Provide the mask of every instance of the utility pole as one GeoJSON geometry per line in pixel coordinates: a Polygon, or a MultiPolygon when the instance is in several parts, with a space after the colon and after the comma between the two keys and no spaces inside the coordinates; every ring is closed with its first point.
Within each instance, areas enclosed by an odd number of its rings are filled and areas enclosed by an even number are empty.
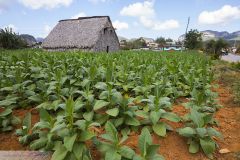
{"type": "Polygon", "coordinates": [[[185,33],[182,44],[181,51],[182,52],[183,52],[184,42],[185,41],[188,30],[189,25],[190,21],[190,17],[188,17],[188,19],[185,33]]]}

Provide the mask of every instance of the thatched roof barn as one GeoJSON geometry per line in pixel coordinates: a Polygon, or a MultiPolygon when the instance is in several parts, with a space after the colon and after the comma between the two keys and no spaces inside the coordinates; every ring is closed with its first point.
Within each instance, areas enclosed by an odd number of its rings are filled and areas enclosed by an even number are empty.
{"type": "Polygon", "coordinates": [[[80,17],[77,19],[72,19],[60,20],[59,22],[53,29],[45,39],[43,43],[43,48],[49,51],[56,51],[75,50],[79,50],[97,52],[113,52],[119,50],[120,47],[117,35],[110,19],[108,16],[95,16],[93,17],[80,17]]]}

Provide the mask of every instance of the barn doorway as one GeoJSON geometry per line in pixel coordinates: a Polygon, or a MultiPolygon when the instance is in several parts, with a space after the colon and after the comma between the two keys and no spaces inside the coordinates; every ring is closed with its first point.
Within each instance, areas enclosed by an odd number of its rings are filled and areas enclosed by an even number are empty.
{"type": "Polygon", "coordinates": [[[109,53],[109,46],[107,46],[106,52],[109,53]]]}

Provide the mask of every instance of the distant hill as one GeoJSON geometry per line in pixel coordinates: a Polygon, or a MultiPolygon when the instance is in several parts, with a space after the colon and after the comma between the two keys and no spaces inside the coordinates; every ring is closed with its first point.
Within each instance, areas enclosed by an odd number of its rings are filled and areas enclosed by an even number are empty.
{"type": "Polygon", "coordinates": [[[25,34],[21,34],[20,36],[23,40],[27,42],[28,46],[32,46],[37,43],[36,39],[31,35],[25,34]]]}
{"type": "Polygon", "coordinates": [[[36,40],[38,43],[41,42],[45,41],[44,40],[44,38],[38,37],[37,36],[36,40]]]}
{"type": "MultiPolygon", "coordinates": [[[[201,31],[201,32],[203,35],[203,41],[211,40],[212,39],[217,39],[222,38],[229,41],[236,40],[240,40],[240,31],[235,31],[237,32],[230,33],[226,31],[218,32],[219,31],[208,30],[204,30],[206,31],[201,31]]],[[[184,36],[185,35],[181,35],[179,38],[179,40],[183,40],[184,36]]]]}
{"type": "Polygon", "coordinates": [[[139,39],[142,40],[144,40],[146,42],[154,42],[154,39],[152,38],[145,37],[133,38],[129,39],[121,36],[118,36],[119,41],[123,41],[132,42],[139,39]]]}
{"type": "Polygon", "coordinates": [[[128,39],[124,37],[120,36],[118,36],[119,41],[128,41],[128,39]]]}

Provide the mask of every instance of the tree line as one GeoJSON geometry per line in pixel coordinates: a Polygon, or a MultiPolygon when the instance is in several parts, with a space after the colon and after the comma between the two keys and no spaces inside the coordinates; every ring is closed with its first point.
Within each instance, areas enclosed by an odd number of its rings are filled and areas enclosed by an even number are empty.
{"type": "Polygon", "coordinates": [[[11,29],[13,28],[6,28],[4,29],[0,29],[0,48],[9,49],[18,49],[25,48],[27,47],[27,43],[17,34],[11,29]]]}

